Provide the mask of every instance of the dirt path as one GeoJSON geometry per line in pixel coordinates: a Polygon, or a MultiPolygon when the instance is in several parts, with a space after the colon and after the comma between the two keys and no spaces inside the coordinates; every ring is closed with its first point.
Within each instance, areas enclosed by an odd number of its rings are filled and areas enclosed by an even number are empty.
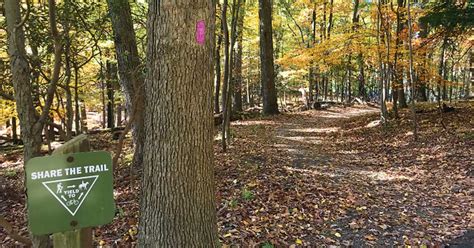
{"type": "MultiPolygon", "coordinates": [[[[217,139],[215,145],[218,220],[219,236],[223,247],[328,247],[332,246],[377,247],[439,247],[450,244],[454,247],[473,247],[474,185],[474,164],[472,160],[474,143],[474,105],[468,104],[456,107],[456,112],[443,115],[442,124],[436,111],[429,110],[419,115],[420,125],[420,140],[414,144],[407,116],[403,113],[400,121],[391,123],[385,132],[373,122],[378,119],[377,109],[367,108],[337,108],[324,111],[310,111],[237,122],[233,123],[232,132],[235,137],[228,153],[222,153],[217,139]]],[[[139,209],[139,182],[130,184],[129,167],[123,165],[115,171],[118,214],[113,223],[94,229],[96,243],[120,247],[135,247],[136,243],[139,209]]],[[[21,235],[27,236],[23,175],[19,153],[13,156],[0,154],[0,177],[7,181],[0,182],[0,213],[19,230],[21,235]]],[[[112,150],[111,134],[91,135],[93,150],[112,150]]],[[[18,246],[0,228],[0,246],[13,247],[18,246]]]]}
{"type": "Polygon", "coordinates": [[[236,123],[238,135],[235,147],[239,152],[238,158],[226,157],[224,172],[217,174],[225,180],[219,186],[223,199],[235,199],[234,205],[228,202],[221,203],[221,233],[224,243],[250,245],[262,244],[262,240],[277,246],[306,245],[339,245],[360,247],[409,245],[414,246],[447,244],[451,238],[463,234],[470,226],[469,212],[472,207],[472,196],[467,195],[470,183],[468,172],[469,151],[457,150],[454,144],[447,143],[434,147],[428,143],[412,144],[409,132],[405,131],[401,136],[382,135],[379,127],[370,127],[377,118],[377,110],[368,108],[349,108],[291,114],[263,120],[236,123]],[[245,194],[254,194],[253,198],[245,200],[245,194]]]}

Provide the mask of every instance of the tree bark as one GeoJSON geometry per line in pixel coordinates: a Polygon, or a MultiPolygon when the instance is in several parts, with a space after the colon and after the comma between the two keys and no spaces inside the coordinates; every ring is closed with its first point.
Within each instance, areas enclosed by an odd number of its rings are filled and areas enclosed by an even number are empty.
{"type": "Polygon", "coordinates": [[[82,129],[81,126],[81,115],[79,91],[79,70],[76,63],[75,65],[74,63],[74,91],[75,113],[75,118],[74,116],[75,123],[75,127],[76,135],[80,134],[82,129]]]}
{"type": "Polygon", "coordinates": [[[133,116],[132,133],[134,148],[133,166],[141,166],[143,162],[143,148],[145,136],[144,131],[144,111],[143,111],[145,100],[144,75],[141,61],[139,56],[129,1],[127,0],[107,0],[114,33],[115,46],[118,63],[118,71],[120,78],[119,82],[124,93],[126,101],[126,108],[128,113],[133,116]]]}
{"type": "Polygon", "coordinates": [[[215,87],[214,106],[214,113],[218,114],[219,112],[220,114],[220,102],[221,72],[221,56],[220,52],[223,39],[223,25],[221,25],[221,30],[220,34],[217,35],[217,44],[215,58],[215,69],[216,73],[215,80],[215,87]]]}
{"type": "Polygon", "coordinates": [[[213,161],[213,110],[212,95],[215,35],[215,1],[198,0],[164,1],[150,1],[147,26],[148,32],[148,49],[146,89],[146,107],[145,128],[147,135],[144,148],[144,167],[142,185],[140,230],[139,243],[144,247],[218,247],[215,202],[215,191],[213,161]]]}
{"type": "Polygon", "coordinates": [[[386,95],[386,78],[384,73],[384,69],[382,56],[381,45],[381,37],[383,37],[383,35],[381,31],[381,27],[383,22],[382,17],[381,0],[377,1],[377,10],[378,8],[377,17],[377,48],[379,67],[379,96],[381,119],[382,124],[383,123],[384,127],[386,126],[387,118],[386,95]]]}
{"type": "Polygon", "coordinates": [[[471,94],[471,87],[474,86],[474,51],[471,50],[469,53],[469,67],[466,78],[464,88],[464,99],[469,99],[471,94]]]}
{"type": "Polygon", "coordinates": [[[41,128],[40,130],[33,128],[38,119],[38,114],[35,110],[32,95],[32,87],[30,83],[30,68],[26,58],[25,39],[23,28],[16,25],[21,22],[20,8],[20,4],[19,0],[7,0],[5,3],[5,10],[7,25],[7,31],[9,32],[8,41],[8,51],[10,58],[10,62],[12,77],[12,81],[15,93],[15,98],[17,105],[18,116],[21,123],[20,127],[24,145],[24,157],[26,161],[40,154],[41,138],[41,128]]]}
{"type": "MultiPolygon", "coordinates": [[[[424,58],[423,59],[423,65],[421,69],[414,71],[418,75],[415,79],[416,83],[417,81],[417,86],[416,90],[417,92],[416,97],[417,95],[417,100],[420,101],[424,102],[428,101],[427,88],[429,78],[426,76],[428,73],[427,69],[428,58],[427,53],[425,49],[421,49],[420,54],[421,52],[420,57],[424,58]],[[420,78],[421,74],[422,76],[423,74],[422,78],[420,81],[420,78]]],[[[420,29],[419,34],[421,39],[426,39],[428,36],[428,25],[425,23],[420,21],[419,20],[418,25],[420,29]]]]}
{"type": "Polygon", "coordinates": [[[415,88],[414,73],[413,51],[412,38],[413,34],[411,16],[411,5],[410,0],[408,0],[407,3],[407,9],[408,21],[407,21],[409,32],[409,37],[408,35],[409,43],[409,78],[408,76],[411,89],[411,102],[410,107],[413,119],[413,124],[414,140],[417,141],[418,139],[418,124],[416,112],[415,93],[416,86],[415,88]]]}
{"type": "Polygon", "coordinates": [[[66,96],[66,115],[65,113],[66,121],[65,120],[66,127],[66,142],[73,138],[73,126],[74,118],[73,101],[71,88],[72,72],[72,63],[71,48],[70,25],[70,17],[71,11],[70,0],[64,0],[64,13],[61,19],[64,30],[64,46],[65,68],[65,81],[62,87],[64,89],[66,96]]]}
{"type": "Polygon", "coordinates": [[[115,99],[114,94],[115,82],[117,74],[117,69],[115,64],[109,61],[107,61],[107,67],[106,65],[107,70],[106,75],[106,80],[107,102],[107,128],[111,129],[115,128],[115,99]]]}
{"type": "Polygon", "coordinates": [[[263,94],[263,113],[267,115],[279,114],[277,99],[277,93],[274,78],[274,61],[272,27],[272,0],[259,0],[259,16],[260,22],[259,26],[260,36],[260,52],[261,74],[261,82],[263,94]]]}
{"type": "Polygon", "coordinates": [[[81,101],[80,108],[81,114],[80,112],[81,118],[81,125],[80,123],[82,133],[87,133],[88,131],[87,118],[87,114],[86,109],[85,102],[82,98],[81,101]]]}
{"type": "Polygon", "coordinates": [[[66,123],[65,121],[66,127],[66,142],[72,139],[73,126],[74,116],[71,87],[70,86],[72,74],[71,63],[70,49],[69,28],[67,21],[64,25],[65,33],[65,47],[64,51],[65,57],[65,81],[62,87],[66,94],[66,123]]]}
{"type": "Polygon", "coordinates": [[[12,136],[12,140],[14,144],[17,144],[18,142],[17,125],[17,119],[16,117],[12,117],[11,122],[12,136]]]}
{"type": "Polygon", "coordinates": [[[224,0],[223,2],[221,14],[221,28],[223,37],[224,45],[224,75],[223,79],[222,102],[223,117],[222,128],[222,148],[225,153],[227,149],[227,145],[228,135],[231,132],[226,128],[228,128],[227,121],[227,116],[231,107],[228,100],[230,88],[230,71],[231,67],[230,64],[231,62],[229,48],[230,50],[230,43],[228,26],[227,22],[227,18],[228,0],[224,0]]]}
{"type": "Polygon", "coordinates": [[[235,85],[234,86],[234,97],[233,112],[243,112],[242,99],[242,88],[243,82],[242,69],[243,61],[242,63],[243,49],[243,34],[245,11],[245,0],[241,0],[240,6],[238,6],[239,12],[237,16],[237,28],[236,26],[237,35],[236,39],[237,47],[235,55],[234,70],[233,76],[235,85]]]}
{"type": "Polygon", "coordinates": [[[330,0],[330,11],[328,24],[327,33],[327,38],[329,41],[330,37],[333,24],[333,14],[334,0],[330,0]]]}
{"type": "MultiPolygon", "coordinates": [[[[31,72],[27,58],[25,46],[25,37],[23,29],[24,20],[21,19],[20,4],[20,0],[7,0],[5,3],[5,13],[7,26],[8,40],[8,51],[12,76],[12,81],[15,93],[15,98],[18,116],[20,121],[21,136],[23,141],[24,147],[23,153],[25,163],[32,158],[40,155],[40,150],[42,142],[42,132],[45,120],[47,119],[54,95],[56,84],[59,79],[59,74],[61,63],[61,54],[62,50],[56,25],[55,0],[49,0],[49,18],[52,36],[54,40],[54,67],[52,79],[48,88],[46,100],[41,115],[35,110],[32,93],[32,86],[30,82],[30,74],[31,72]]],[[[32,239],[33,247],[46,247],[50,246],[50,240],[48,235],[44,235],[40,236],[32,235],[32,239]]]]}
{"type": "MultiPolygon", "coordinates": [[[[358,88],[358,95],[361,99],[365,101],[367,100],[367,96],[365,84],[364,60],[363,54],[364,53],[360,52],[359,52],[357,56],[357,60],[359,68],[358,83],[359,81],[358,88]]],[[[359,0],[355,0],[354,2],[353,19],[353,31],[356,32],[358,30],[360,23],[359,24],[360,18],[360,2],[359,0]]]]}
{"type": "Polygon", "coordinates": [[[439,66],[438,71],[439,75],[439,79],[437,83],[437,92],[438,90],[437,98],[438,106],[441,110],[441,102],[442,98],[441,85],[444,84],[443,81],[445,78],[445,56],[448,37],[449,36],[445,35],[443,41],[442,46],[441,44],[441,49],[439,61],[439,66]]]}

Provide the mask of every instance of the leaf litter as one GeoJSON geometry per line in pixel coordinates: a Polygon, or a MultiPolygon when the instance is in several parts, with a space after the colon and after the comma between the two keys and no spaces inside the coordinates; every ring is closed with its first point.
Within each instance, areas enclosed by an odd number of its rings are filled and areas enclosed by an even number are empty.
{"type": "MultiPolygon", "coordinates": [[[[409,111],[402,111],[400,120],[391,120],[384,130],[377,121],[379,117],[377,109],[363,106],[291,113],[236,122],[232,124],[233,140],[228,153],[222,153],[219,144],[215,143],[218,227],[220,241],[223,247],[325,247],[336,246],[373,247],[393,246],[412,247],[441,247],[457,237],[472,233],[473,227],[474,165],[473,167],[474,119],[472,102],[457,105],[455,112],[442,114],[427,110],[418,115],[420,122],[420,138],[418,142],[413,141],[409,111]]],[[[127,166],[132,149],[128,138],[121,166],[115,170],[115,191],[117,206],[116,219],[110,225],[94,228],[94,242],[100,246],[136,246],[138,231],[139,201],[139,182],[140,170],[127,166]]],[[[27,236],[23,182],[24,173],[21,167],[21,151],[14,153],[0,152],[0,198],[0,212],[22,235],[27,236]]],[[[113,151],[115,144],[109,134],[92,134],[92,148],[113,151]]],[[[8,247],[18,245],[0,228],[0,243],[8,247]]],[[[468,244],[473,241],[472,237],[463,242],[468,244]]],[[[420,107],[428,109],[430,105],[420,107]]]]}

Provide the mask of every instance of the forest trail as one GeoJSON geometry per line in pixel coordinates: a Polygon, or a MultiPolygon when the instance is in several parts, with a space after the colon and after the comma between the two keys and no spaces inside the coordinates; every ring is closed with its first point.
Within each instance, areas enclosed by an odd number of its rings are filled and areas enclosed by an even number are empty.
{"type": "MultiPolygon", "coordinates": [[[[437,134],[436,130],[422,131],[423,139],[417,144],[413,144],[409,124],[402,120],[396,130],[392,125],[384,135],[380,126],[375,125],[378,118],[377,109],[368,107],[352,107],[294,113],[268,118],[238,122],[234,125],[238,135],[234,143],[234,151],[227,155],[218,168],[218,189],[221,200],[219,216],[220,233],[224,244],[261,245],[263,240],[278,247],[301,244],[311,246],[316,244],[352,246],[356,247],[409,245],[413,246],[446,244],[454,237],[462,235],[466,229],[472,228],[469,212],[472,207],[472,192],[468,192],[472,185],[469,163],[471,152],[462,147],[462,140],[437,134]],[[256,243],[242,243],[242,240],[252,240],[256,243]]],[[[423,123],[428,124],[432,115],[427,115],[423,123]]]]}
{"type": "MultiPolygon", "coordinates": [[[[455,104],[456,111],[444,114],[442,120],[432,105],[420,107],[424,112],[419,114],[420,125],[420,141],[413,143],[408,109],[403,112],[399,121],[392,120],[384,133],[380,126],[375,125],[380,116],[377,109],[366,107],[332,108],[327,110],[286,113],[276,116],[251,119],[232,123],[233,140],[228,153],[222,153],[219,140],[215,141],[218,228],[220,240],[224,247],[289,247],[300,246],[315,247],[342,246],[365,247],[384,247],[409,245],[413,247],[431,247],[435,245],[460,244],[452,247],[471,247],[474,242],[473,227],[474,166],[472,162],[474,119],[474,103],[455,104]]],[[[115,171],[118,215],[112,223],[95,229],[95,243],[130,247],[136,245],[139,207],[140,184],[138,180],[130,180],[130,167],[122,164],[115,171]]],[[[6,155],[0,153],[0,161],[6,172],[3,176],[6,188],[0,191],[7,201],[0,201],[0,212],[26,236],[25,200],[23,192],[23,173],[21,165],[21,151],[6,155]]],[[[93,150],[114,150],[115,146],[110,133],[91,134],[93,150]]],[[[1,231],[0,242],[9,247],[15,243],[1,231]]],[[[125,157],[131,159],[130,139],[126,141],[125,157]]],[[[140,170],[134,170],[135,176],[140,176],[140,170]]]]}

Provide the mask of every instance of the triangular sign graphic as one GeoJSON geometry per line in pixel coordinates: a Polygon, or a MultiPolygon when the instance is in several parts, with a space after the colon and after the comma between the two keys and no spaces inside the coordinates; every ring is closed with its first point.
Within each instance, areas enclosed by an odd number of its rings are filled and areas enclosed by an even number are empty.
{"type": "Polygon", "coordinates": [[[43,182],[43,184],[48,190],[59,202],[73,217],[80,208],[90,191],[93,187],[99,176],[99,175],[92,176],[75,178],[74,178],[43,182]]]}

